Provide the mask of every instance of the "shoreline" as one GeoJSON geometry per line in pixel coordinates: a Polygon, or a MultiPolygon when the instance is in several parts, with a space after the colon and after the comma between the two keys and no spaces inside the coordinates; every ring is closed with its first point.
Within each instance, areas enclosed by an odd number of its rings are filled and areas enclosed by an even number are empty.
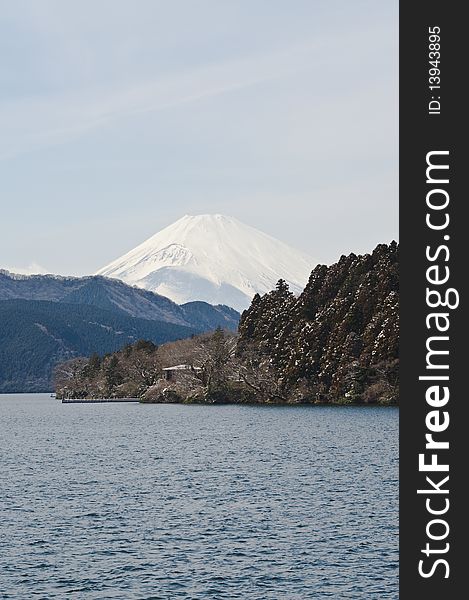
{"type": "Polygon", "coordinates": [[[352,403],[348,402],[344,403],[338,402],[298,402],[294,403],[290,402],[186,402],[182,401],[178,402],[153,402],[143,401],[138,398],[113,398],[109,399],[58,399],[61,404],[87,404],[110,403],[136,403],[144,405],[171,405],[194,406],[240,406],[263,407],[364,407],[374,407],[391,408],[389,407],[400,408],[398,403],[387,404],[381,403],[352,403]]]}

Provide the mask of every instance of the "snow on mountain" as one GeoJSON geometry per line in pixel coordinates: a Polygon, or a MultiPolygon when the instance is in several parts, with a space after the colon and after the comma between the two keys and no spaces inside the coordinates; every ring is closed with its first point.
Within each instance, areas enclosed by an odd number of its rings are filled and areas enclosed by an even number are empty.
{"type": "Polygon", "coordinates": [[[262,294],[274,288],[280,277],[288,282],[292,291],[298,293],[302,291],[315,264],[312,258],[280,241],[231,217],[216,215],[185,216],[156,234],[129,252],[99,270],[96,274],[123,280],[127,283],[164,295],[179,303],[200,300],[214,304],[224,304],[239,310],[246,309],[255,293],[262,294]]]}

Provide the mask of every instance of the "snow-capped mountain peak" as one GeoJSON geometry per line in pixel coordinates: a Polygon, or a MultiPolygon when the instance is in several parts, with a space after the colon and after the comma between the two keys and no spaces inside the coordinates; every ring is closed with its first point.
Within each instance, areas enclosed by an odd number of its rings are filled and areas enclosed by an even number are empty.
{"type": "Polygon", "coordinates": [[[187,215],[157,233],[131,251],[99,270],[97,274],[120,279],[126,282],[164,295],[179,303],[195,300],[201,300],[214,304],[225,304],[239,310],[246,309],[256,291],[261,294],[271,290],[280,278],[286,279],[294,293],[299,293],[303,288],[315,263],[313,259],[268,235],[233,218],[218,214],[193,216],[187,215]]]}

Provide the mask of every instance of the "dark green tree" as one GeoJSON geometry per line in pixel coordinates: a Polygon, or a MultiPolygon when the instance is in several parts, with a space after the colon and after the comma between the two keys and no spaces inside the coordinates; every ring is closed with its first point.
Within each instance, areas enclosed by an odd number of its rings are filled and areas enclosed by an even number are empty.
{"type": "Polygon", "coordinates": [[[112,354],[106,363],[104,367],[104,375],[106,392],[109,397],[114,397],[116,390],[117,386],[121,384],[123,380],[122,373],[120,369],[119,359],[116,354],[112,354]]]}

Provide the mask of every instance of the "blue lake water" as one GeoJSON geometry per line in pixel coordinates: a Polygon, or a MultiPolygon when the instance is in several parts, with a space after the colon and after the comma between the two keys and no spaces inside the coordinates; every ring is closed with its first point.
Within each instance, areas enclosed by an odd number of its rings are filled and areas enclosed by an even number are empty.
{"type": "Polygon", "coordinates": [[[1,491],[0,496],[0,598],[142,599],[293,600],[333,598],[398,599],[398,412],[397,408],[200,406],[122,404],[63,405],[45,395],[0,396],[1,491]]]}

